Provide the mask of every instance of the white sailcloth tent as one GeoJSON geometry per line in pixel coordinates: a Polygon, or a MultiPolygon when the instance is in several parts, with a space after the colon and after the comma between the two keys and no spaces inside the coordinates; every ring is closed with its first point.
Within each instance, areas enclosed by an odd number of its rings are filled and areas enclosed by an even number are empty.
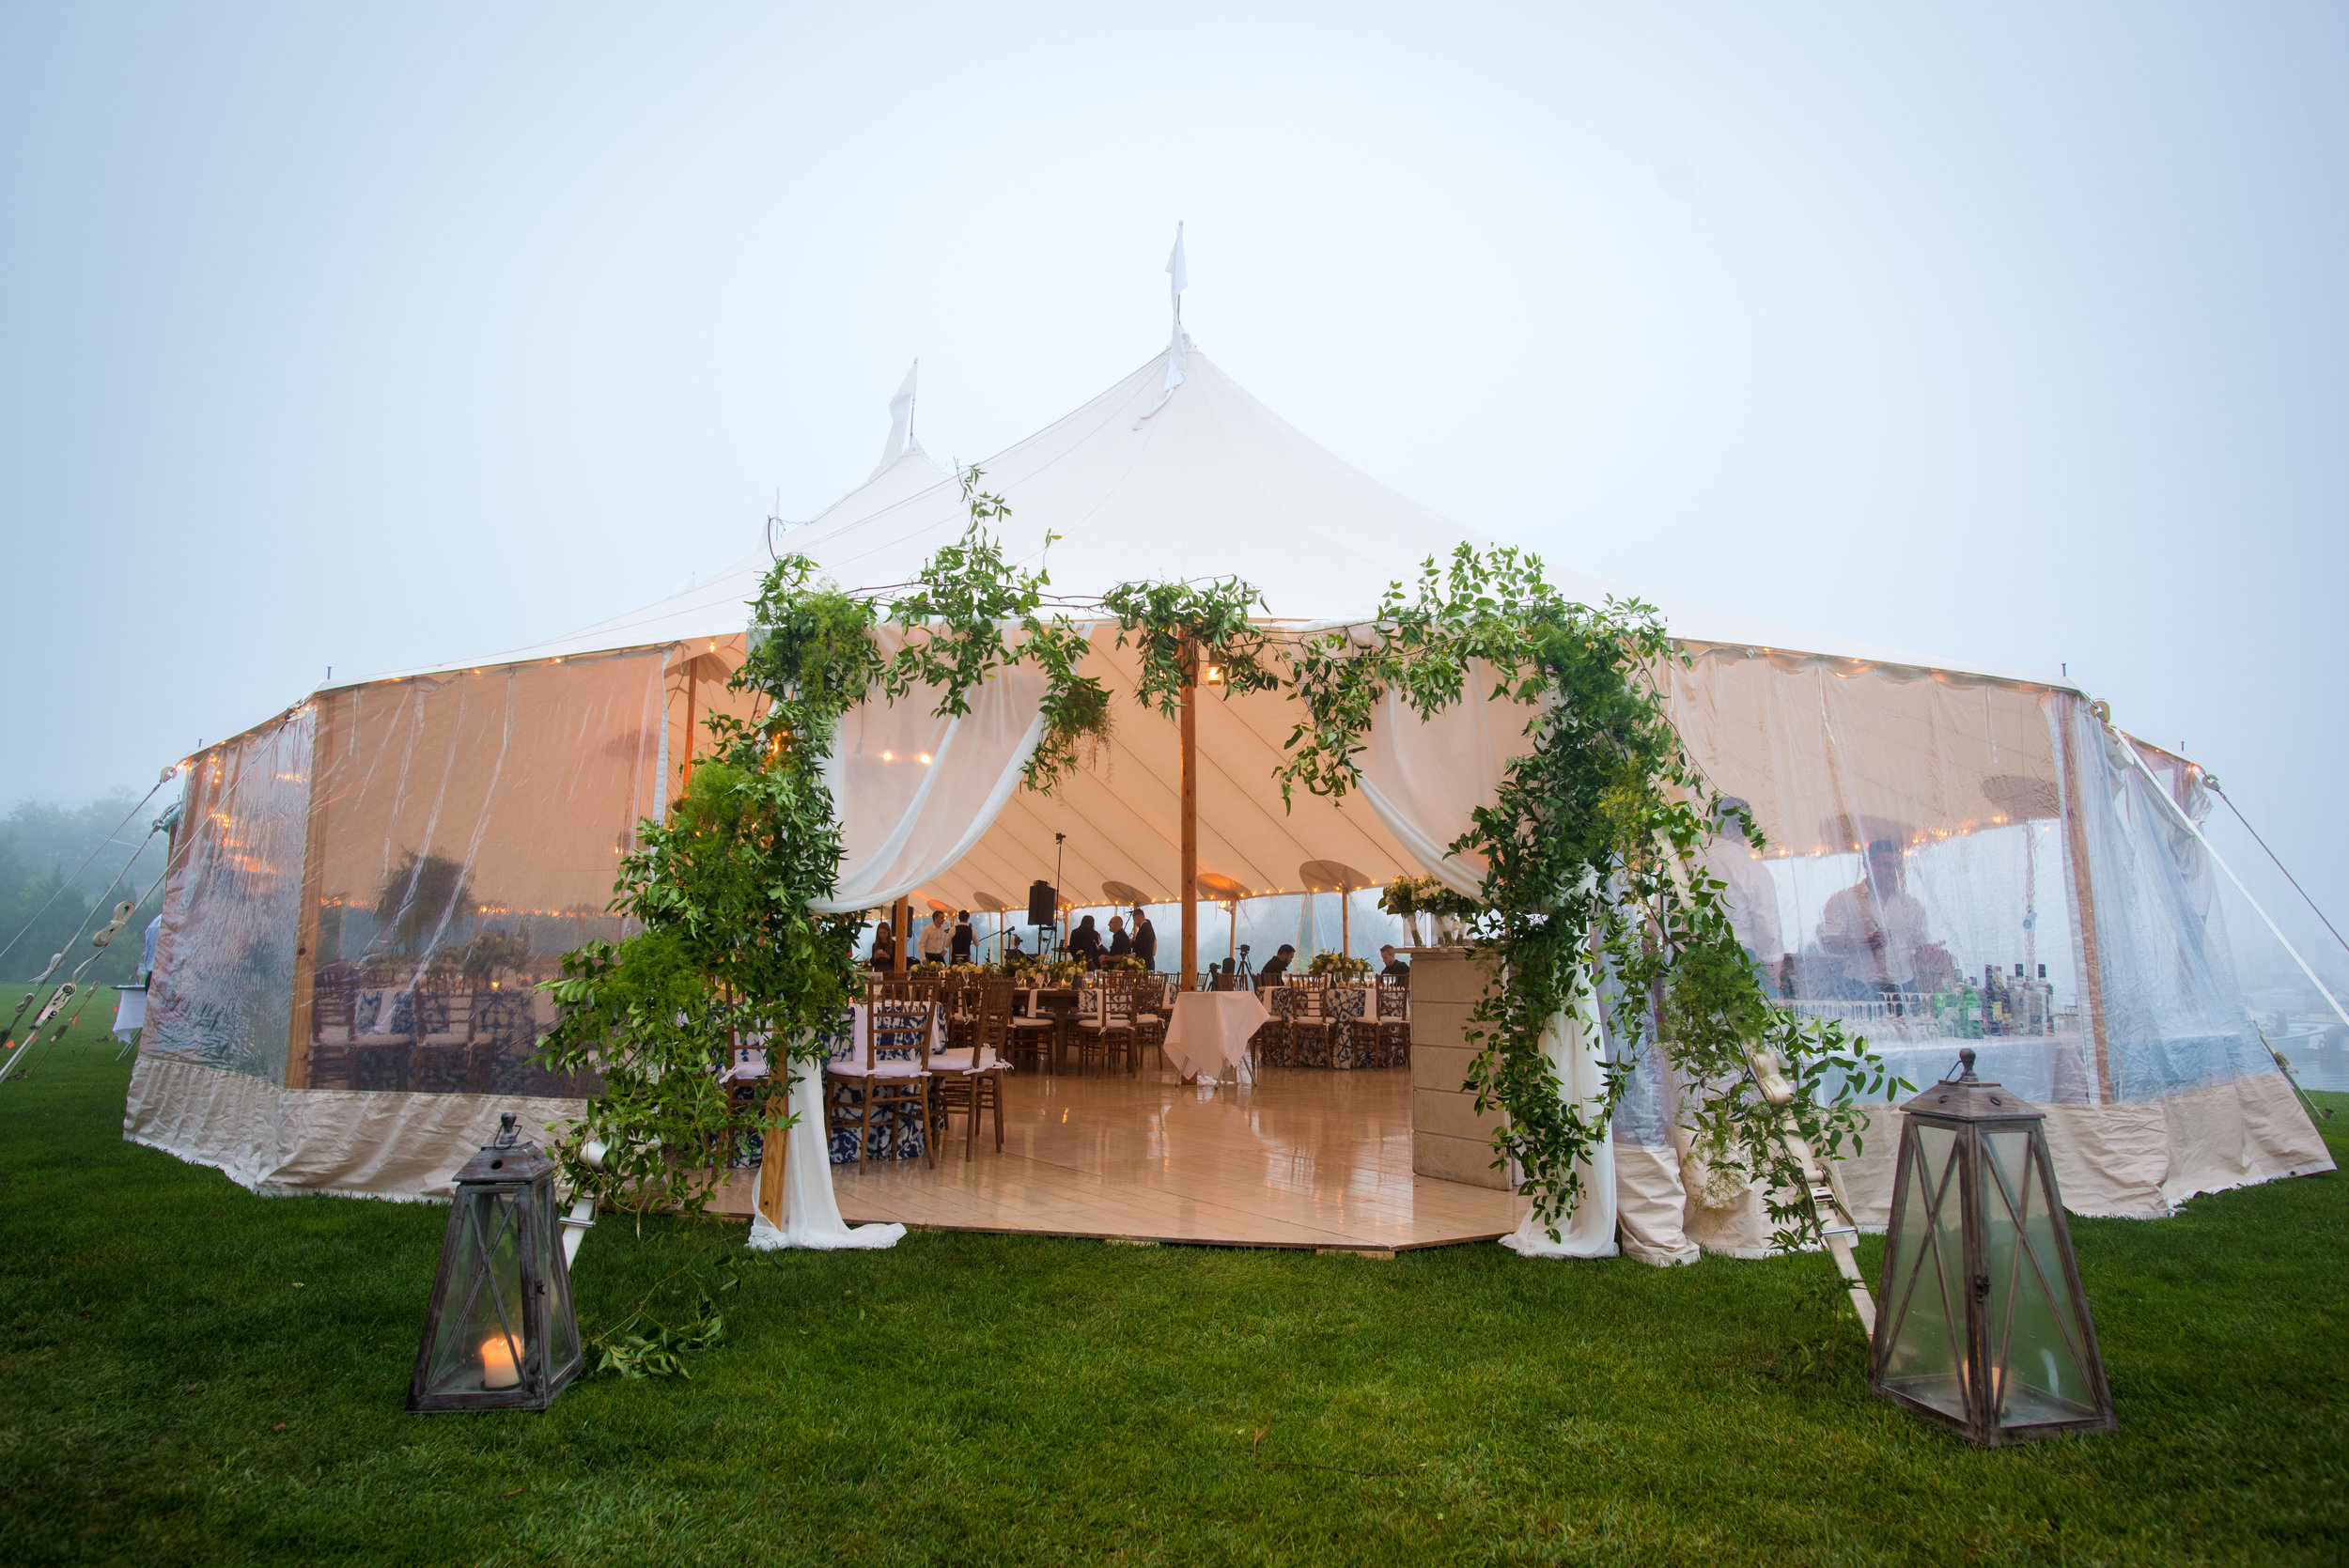
{"type": "MultiPolygon", "coordinates": [[[[661,814],[711,710],[744,712],[723,680],[743,656],[746,605],[775,550],[807,554],[845,589],[899,585],[968,525],[958,484],[898,435],[867,484],[711,581],[628,614],[514,652],[333,688],[190,761],[149,1015],[125,1121],[130,1136],[225,1169],[255,1188],[427,1196],[518,1102],[543,1123],[575,1112],[578,1089],[527,1065],[547,1005],[527,986],[581,939],[618,932],[601,908],[638,818],[661,814]]],[[[2245,1016],[2203,850],[2183,825],[2205,806],[2195,770],[2148,749],[2155,782],[2076,688],[2029,672],[1950,666],[1649,597],[1694,661],[1672,675],[1674,716],[1715,785],[1746,800],[1771,851],[1716,846],[1744,924],[1789,1007],[1851,1022],[1915,1082],[1940,1075],[1957,1048],[1943,1020],[1885,996],[2010,970],[2037,1031],[1975,1040],[1986,1068],[2052,1108],[2065,1197],[2082,1213],[2156,1214],[2197,1193],[2330,1165],[2245,1016]],[[1862,849],[1893,841],[1929,924],[1917,972],[1857,977],[1826,945],[1827,901],[1855,881],[1862,849]]],[[[985,462],[985,487],[1008,501],[1004,552],[1080,598],[1128,580],[1242,577],[1263,591],[1266,619],[1293,628],[1364,619],[1387,588],[1473,536],[1353,470],[1269,411],[1184,339],[1067,416],[985,462]]],[[[1013,902],[1040,876],[1086,899],[1113,881],[1171,900],[1179,885],[1177,736],[1160,716],[1122,701],[1106,752],[1048,799],[1019,788],[1041,688],[1019,675],[993,682],[963,720],[933,719],[924,702],[867,705],[845,722],[833,780],[848,849],[839,907],[866,909],[910,894],[964,908],[1013,902]]],[[[1271,776],[1293,722],[1281,696],[1209,697],[1199,715],[1201,867],[1263,895],[1296,892],[1304,862],[1334,859],[1380,879],[1432,871],[1470,884],[1476,869],[1438,863],[1521,739],[1523,711],[1472,706],[1427,723],[1391,710],[1374,735],[1361,795],[1283,802],[1271,776]]],[[[1611,1200],[1627,1251],[1657,1262],[1761,1244],[1754,1202],[1684,1172],[1668,1076],[1644,1068],[1615,1125],[1611,1200]]],[[[1845,1172],[1863,1215],[1890,1190],[1881,1136],[1845,1172]]],[[[1122,695],[1133,688],[1133,660],[1097,629],[1090,668],[1122,695]]],[[[1615,589],[1550,564],[1551,582],[1595,603],[1615,589]]]]}

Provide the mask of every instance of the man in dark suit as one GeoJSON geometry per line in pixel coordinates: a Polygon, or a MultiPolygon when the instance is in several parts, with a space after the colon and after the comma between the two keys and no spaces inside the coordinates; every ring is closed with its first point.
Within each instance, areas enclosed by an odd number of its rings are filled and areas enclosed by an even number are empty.
{"type": "Polygon", "coordinates": [[[1155,970],[1156,950],[1156,930],[1140,905],[1132,909],[1132,953],[1143,961],[1144,966],[1155,970]]]}
{"type": "Polygon", "coordinates": [[[1258,983],[1278,983],[1286,972],[1297,951],[1293,944],[1283,943],[1258,972],[1258,983]]]}
{"type": "Polygon", "coordinates": [[[1109,922],[1110,943],[1106,955],[1111,958],[1125,957],[1132,952],[1132,943],[1120,916],[1112,915],[1109,922]]]}

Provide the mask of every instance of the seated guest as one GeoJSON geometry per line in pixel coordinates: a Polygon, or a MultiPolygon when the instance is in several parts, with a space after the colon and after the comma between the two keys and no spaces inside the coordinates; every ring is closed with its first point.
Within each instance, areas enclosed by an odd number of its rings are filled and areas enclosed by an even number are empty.
{"type": "Polygon", "coordinates": [[[893,969],[895,942],[893,919],[884,919],[876,923],[874,939],[869,961],[870,968],[876,970],[885,970],[893,969]]]}
{"type": "Polygon", "coordinates": [[[1257,976],[1259,983],[1277,983],[1284,976],[1297,951],[1293,944],[1282,943],[1272,957],[1267,960],[1257,976]]]}
{"type": "Polygon", "coordinates": [[[1112,915],[1109,922],[1110,941],[1106,955],[1114,958],[1126,956],[1133,951],[1132,941],[1126,929],[1122,917],[1112,915]]]}
{"type": "Polygon", "coordinates": [[[1407,977],[1410,972],[1410,965],[1399,957],[1394,947],[1391,945],[1383,945],[1378,949],[1383,961],[1382,975],[1407,977]]]}

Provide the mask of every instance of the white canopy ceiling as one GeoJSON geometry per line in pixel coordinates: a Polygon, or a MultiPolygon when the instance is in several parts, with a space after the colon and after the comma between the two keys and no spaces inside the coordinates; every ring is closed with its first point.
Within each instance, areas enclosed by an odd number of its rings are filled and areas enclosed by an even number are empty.
{"type": "MultiPolygon", "coordinates": [[[[1458,541],[1489,542],[1356,471],[1267,409],[1194,348],[1182,354],[1184,380],[1169,393],[1166,354],[1160,353],[1074,412],[984,462],[985,488],[1006,498],[1011,514],[1000,530],[1008,559],[1049,569],[1055,593],[1089,597],[1124,581],[1243,577],[1262,590],[1270,617],[1303,622],[1367,616],[1392,581],[1410,582],[1426,557],[1446,555],[1458,541]]],[[[814,520],[785,535],[776,547],[811,556],[846,589],[883,588],[910,581],[927,556],[961,536],[969,521],[957,483],[913,447],[814,520]]],[[[771,558],[764,548],[705,582],[638,610],[529,647],[397,675],[411,675],[728,635],[743,629],[746,604],[771,558]]],[[[1952,666],[1846,638],[1809,634],[1642,593],[1662,610],[1674,635],[1688,643],[1797,652],[1923,670],[1952,666]]],[[[1548,579],[1567,596],[1595,604],[1627,590],[1547,562],[1548,579]]],[[[1965,673],[2062,687],[2070,683],[2030,673],[1968,664],[1965,673]]]]}

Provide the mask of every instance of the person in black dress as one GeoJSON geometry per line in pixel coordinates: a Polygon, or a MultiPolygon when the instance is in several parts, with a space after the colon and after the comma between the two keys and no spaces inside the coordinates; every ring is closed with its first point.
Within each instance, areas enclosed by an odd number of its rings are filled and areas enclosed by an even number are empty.
{"type": "Polygon", "coordinates": [[[1085,915],[1067,940],[1066,947],[1071,955],[1081,958],[1089,968],[1097,968],[1102,955],[1102,943],[1100,935],[1091,915],[1085,915]]]}

